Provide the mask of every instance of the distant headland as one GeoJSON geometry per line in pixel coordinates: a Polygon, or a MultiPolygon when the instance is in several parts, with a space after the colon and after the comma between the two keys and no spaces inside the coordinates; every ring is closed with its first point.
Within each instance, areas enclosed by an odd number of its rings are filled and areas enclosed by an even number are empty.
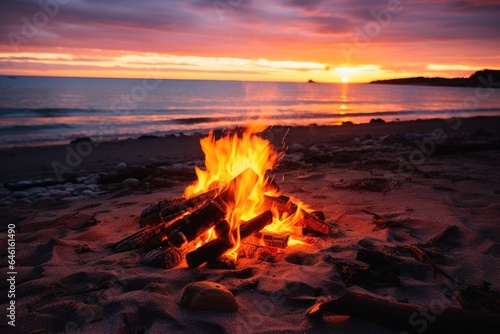
{"type": "Polygon", "coordinates": [[[467,78],[453,78],[431,77],[417,77],[393,79],[371,81],[370,84],[386,84],[409,85],[439,86],[466,87],[475,87],[480,86],[500,88],[500,70],[496,70],[484,69],[476,72],[467,78]]]}

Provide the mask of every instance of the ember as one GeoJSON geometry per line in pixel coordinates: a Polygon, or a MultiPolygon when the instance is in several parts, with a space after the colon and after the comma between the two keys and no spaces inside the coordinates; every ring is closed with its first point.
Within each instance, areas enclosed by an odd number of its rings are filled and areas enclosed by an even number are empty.
{"type": "Polygon", "coordinates": [[[290,244],[305,243],[300,240],[303,234],[311,234],[328,235],[331,228],[321,213],[307,211],[300,202],[296,202],[281,193],[278,187],[268,174],[279,161],[281,157],[274,149],[271,143],[257,135],[262,128],[250,128],[242,133],[231,134],[216,140],[212,133],[200,141],[205,157],[205,170],[195,168],[198,180],[186,188],[183,198],[156,202],[142,211],[140,225],[143,229],[114,245],[114,250],[120,252],[142,247],[148,252],[144,258],[146,264],[159,267],[170,268],[177,266],[185,259],[191,269],[208,262],[211,266],[232,267],[240,254],[249,247],[263,247],[271,249],[284,249],[290,244]]]}

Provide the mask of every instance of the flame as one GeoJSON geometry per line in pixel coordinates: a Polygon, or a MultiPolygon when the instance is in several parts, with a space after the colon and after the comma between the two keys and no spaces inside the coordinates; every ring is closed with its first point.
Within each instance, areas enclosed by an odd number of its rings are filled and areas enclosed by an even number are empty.
{"type": "MultiPolygon", "coordinates": [[[[230,224],[232,242],[234,246],[227,254],[234,256],[240,244],[239,227],[242,221],[249,220],[262,212],[260,208],[264,202],[264,195],[275,196],[281,195],[278,190],[268,186],[270,180],[267,174],[279,161],[281,157],[276,151],[268,140],[261,138],[256,134],[264,130],[267,126],[255,125],[248,128],[242,133],[235,133],[224,136],[217,140],[213,132],[199,141],[205,156],[205,169],[195,168],[197,179],[194,183],[186,188],[184,195],[188,197],[218,187],[219,192],[226,188],[233,179],[248,168],[252,169],[258,176],[257,184],[243,178],[231,190],[234,195],[235,201],[232,207],[227,207],[226,219],[230,224]],[[246,197],[242,194],[251,194],[246,197]]],[[[299,219],[300,209],[294,215],[281,217],[277,209],[272,207],[273,217],[273,223],[267,226],[266,230],[273,232],[293,232],[295,222],[299,219]]],[[[204,237],[205,242],[216,237],[211,229],[204,237]]]]}

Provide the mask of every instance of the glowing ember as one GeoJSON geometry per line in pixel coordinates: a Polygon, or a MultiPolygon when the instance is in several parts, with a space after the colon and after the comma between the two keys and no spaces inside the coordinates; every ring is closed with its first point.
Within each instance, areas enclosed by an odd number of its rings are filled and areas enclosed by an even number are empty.
{"type": "MultiPolygon", "coordinates": [[[[280,161],[280,156],[274,149],[270,142],[258,136],[257,133],[265,129],[261,127],[252,127],[239,134],[231,134],[216,140],[213,133],[199,142],[205,155],[205,166],[206,170],[196,169],[198,180],[186,188],[184,196],[188,197],[218,187],[220,192],[227,190],[229,182],[249,168],[258,175],[257,183],[242,178],[230,191],[235,199],[233,207],[227,207],[226,220],[230,223],[231,229],[230,235],[233,247],[228,253],[234,255],[240,244],[239,228],[241,223],[258,215],[264,211],[265,201],[265,196],[281,196],[277,188],[269,187],[270,181],[267,173],[280,161]],[[250,193],[250,197],[243,195],[250,193]]],[[[295,223],[301,218],[301,210],[296,210],[293,215],[280,217],[279,209],[275,206],[270,208],[273,213],[273,221],[271,225],[266,226],[265,230],[273,232],[291,232],[295,223]]],[[[205,236],[205,242],[216,237],[211,229],[205,236]]],[[[291,244],[297,244],[302,242],[291,239],[291,244]]]]}

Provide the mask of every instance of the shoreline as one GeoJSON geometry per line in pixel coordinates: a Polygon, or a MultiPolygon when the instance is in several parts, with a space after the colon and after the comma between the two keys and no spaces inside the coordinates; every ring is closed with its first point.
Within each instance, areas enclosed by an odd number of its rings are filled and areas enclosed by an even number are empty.
{"type": "MultiPolygon", "coordinates": [[[[12,182],[29,179],[51,178],[58,177],[52,164],[61,165],[65,173],[86,173],[106,170],[121,162],[131,165],[138,165],[143,166],[148,164],[163,163],[170,164],[203,158],[199,143],[199,139],[207,135],[204,133],[197,133],[190,135],[177,134],[160,137],[150,137],[86,143],[82,142],[57,145],[41,146],[16,147],[0,149],[0,160],[8,162],[0,165],[0,179],[4,182],[12,182]]],[[[305,146],[311,145],[315,142],[324,142],[342,145],[351,141],[356,137],[371,136],[383,136],[393,134],[420,133],[429,133],[438,128],[454,133],[464,131],[470,132],[480,129],[498,129],[500,125],[500,116],[478,116],[469,118],[456,118],[461,121],[456,130],[452,128],[458,125],[445,119],[437,119],[390,122],[375,122],[359,124],[297,126],[293,127],[281,126],[271,127],[264,136],[271,137],[273,144],[278,147],[298,143],[305,146]]]]}

